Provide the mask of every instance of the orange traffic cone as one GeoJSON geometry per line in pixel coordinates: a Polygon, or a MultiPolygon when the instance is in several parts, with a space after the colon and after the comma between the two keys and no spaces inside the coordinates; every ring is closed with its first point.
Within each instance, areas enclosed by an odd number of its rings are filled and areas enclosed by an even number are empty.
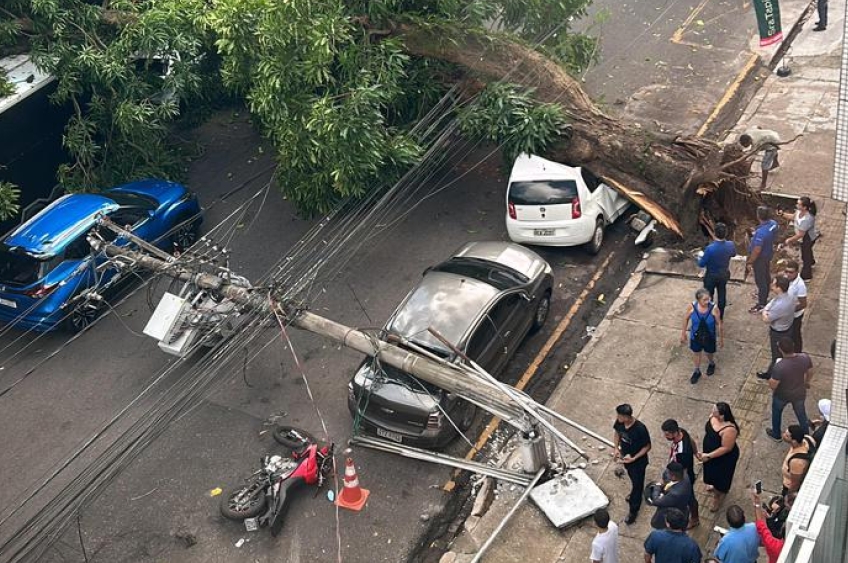
{"type": "Polygon", "coordinates": [[[336,505],[340,507],[355,511],[360,511],[364,506],[368,498],[370,491],[360,487],[354,464],[352,458],[348,457],[346,463],[343,487],[336,500],[336,505]]]}

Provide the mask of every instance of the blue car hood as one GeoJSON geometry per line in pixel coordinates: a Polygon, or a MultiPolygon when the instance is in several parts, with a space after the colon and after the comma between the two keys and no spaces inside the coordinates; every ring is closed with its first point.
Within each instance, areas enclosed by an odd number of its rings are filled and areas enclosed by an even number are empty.
{"type": "Polygon", "coordinates": [[[66,245],[93,226],[99,214],[111,212],[119,207],[117,203],[105,196],[94,194],[73,194],[64,196],[54,202],[34,217],[16,229],[4,239],[3,243],[12,250],[25,252],[36,257],[51,257],[62,251],[66,245]]]}

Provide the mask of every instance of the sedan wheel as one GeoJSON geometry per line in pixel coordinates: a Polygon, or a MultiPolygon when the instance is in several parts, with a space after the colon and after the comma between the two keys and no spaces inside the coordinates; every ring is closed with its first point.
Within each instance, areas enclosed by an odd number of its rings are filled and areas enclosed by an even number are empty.
{"type": "Polygon", "coordinates": [[[542,328],[548,318],[550,310],[550,294],[546,293],[541,299],[538,304],[534,316],[532,330],[536,331],[542,328]]]}

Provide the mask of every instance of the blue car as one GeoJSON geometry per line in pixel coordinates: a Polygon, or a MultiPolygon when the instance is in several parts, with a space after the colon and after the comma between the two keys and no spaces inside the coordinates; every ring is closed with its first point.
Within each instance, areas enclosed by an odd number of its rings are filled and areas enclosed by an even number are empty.
{"type": "MultiPolygon", "coordinates": [[[[115,268],[100,267],[106,260],[105,256],[93,252],[87,240],[87,235],[102,215],[163,250],[186,249],[196,241],[202,217],[196,195],[181,184],[163,180],[147,179],[126,184],[98,194],[71,194],[60,198],[6,236],[0,243],[0,321],[25,330],[46,331],[62,328],[78,332],[93,322],[101,308],[89,299],[75,298],[90,288],[104,287],[118,272],[115,268]]],[[[124,245],[128,242],[122,238],[113,239],[113,244],[124,245]]],[[[105,229],[100,229],[104,238],[116,236],[105,229]]]]}

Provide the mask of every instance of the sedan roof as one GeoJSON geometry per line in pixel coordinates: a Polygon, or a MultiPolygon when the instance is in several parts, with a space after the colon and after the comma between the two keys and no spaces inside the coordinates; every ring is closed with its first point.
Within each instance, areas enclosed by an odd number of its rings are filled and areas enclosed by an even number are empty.
{"type": "Polygon", "coordinates": [[[441,351],[447,356],[454,354],[446,346],[427,331],[431,326],[453,344],[457,345],[481,313],[486,310],[491,300],[499,293],[498,289],[484,282],[450,273],[431,270],[427,272],[416,289],[409,295],[390,320],[386,328],[392,333],[401,335],[418,344],[433,350],[441,351]]]}
{"type": "Polygon", "coordinates": [[[515,243],[496,241],[484,241],[482,242],[471,242],[465,245],[455,253],[455,257],[478,259],[500,264],[521,274],[529,279],[533,279],[544,263],[541,257],[533,251],[515,243]]]}
{"type": "Polygon", "coordinates": [[[70,194],[58,199],[28,221],[16,229],[3,240],[4,244],[11,249],[24,252],[39,258],[57,255],[68,244],[93,226],[99,214],[111,212],[119,207],[118,203],[106,196],[94,194],[70,194]]]}

